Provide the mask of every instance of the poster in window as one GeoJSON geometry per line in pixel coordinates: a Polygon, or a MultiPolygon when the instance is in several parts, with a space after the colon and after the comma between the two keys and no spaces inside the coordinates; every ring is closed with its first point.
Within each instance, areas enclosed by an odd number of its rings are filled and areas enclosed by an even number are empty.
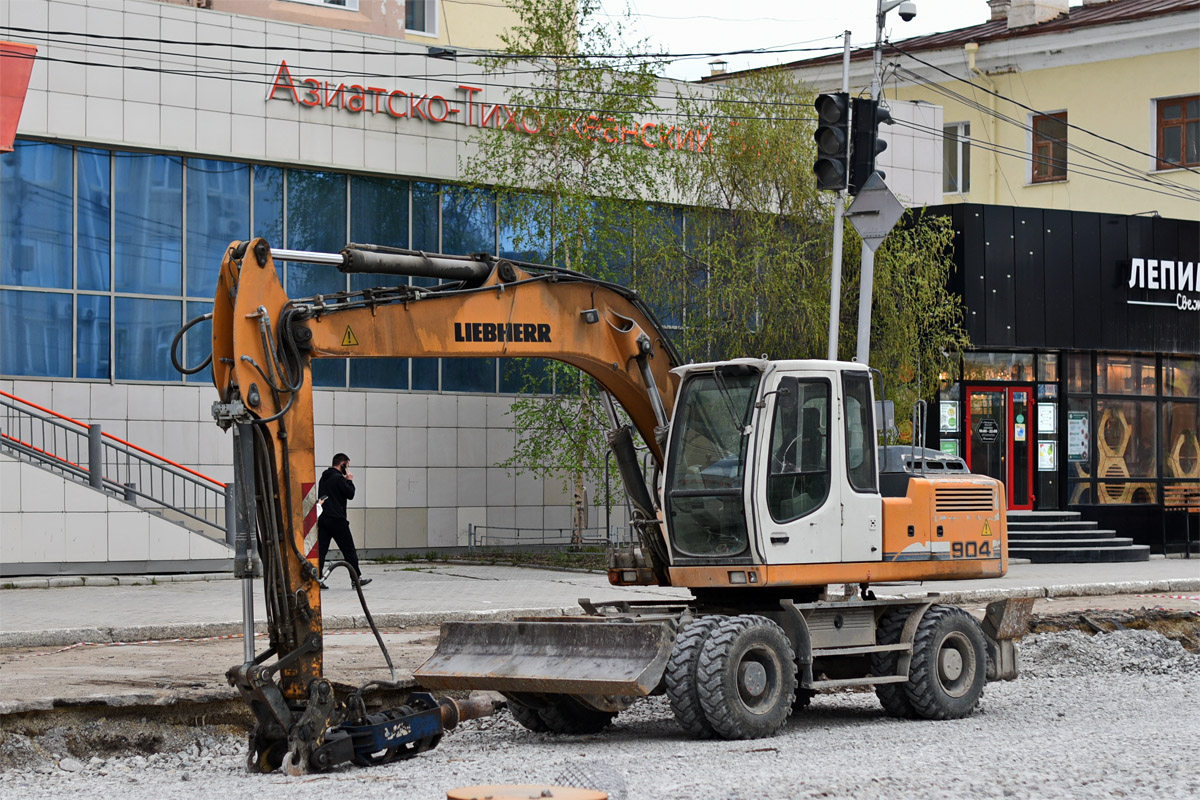
{"type": "Polygon", "coordinates": [[[1057,403],[1045,402],[1037,404],[1037,422],[1039,434],[1051,434],[1056,433],[1057,409],[1057,403]]]}
{"type": "Polygon", "coordinates": [[[1067,433],[1068,455],[1068,461],[1075,462],[1088,462],[1090,458],[1090,412],[1082,411],[1080,412],[1068,412],[1068,429],[1067,433]]]}
{"type": "Polygon", "coordinates": [[[1056,442],[1052,440],[1046,441],[1038,441],[1037,455],[1038,471],[1057,471],[1056,446],[1056,442]]]}
{"type": "Polygon", "coordinates": [[[959,444],[957,440],[952,439],[948,440],[940,440],[940,451],[948,456],[959,457],[959,444]]]}
{"type": "Polygon", "coordinates": [[[958,401],[948,401],[944,400],[940,402],[940,432],[945,433],[955,433],[959,432],[959,405],[958,401]]]}

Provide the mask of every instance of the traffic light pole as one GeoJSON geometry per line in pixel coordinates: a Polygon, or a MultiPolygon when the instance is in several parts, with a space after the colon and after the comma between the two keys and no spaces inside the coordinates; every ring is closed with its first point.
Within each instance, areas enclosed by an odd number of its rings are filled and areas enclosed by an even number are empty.
{"type": "MultiPolygon", "coordinates": [[[[828,338],[828,360],[836,360],[838,356],[838,337],[840,322],[841,274],[846,190],[844,186],[835,196],[834,205],[834,226],[833,230],[829,333],[828,338]]],[[[845,30],[844,35],[843,71],[842,92],[849,93],[850,46],[851,31],[845,30]]]]}
{"type": "MultiPolygon", "coordinates": [[[[856,354],[856,361],[865,364],[869,363],[871,318],[873,295],[874,251],[864,242],[862,246],[860,281],[860,300],[856,354]]],[[[879,101],[881,94],[881,53],[882,37],[886,12],[898,4],[889,2],[889,8],[885,10],[884,5],[885,0],[877,0],[876,39],[873,55],[873,71],[870,92],[872,102],[879,101]]]]}

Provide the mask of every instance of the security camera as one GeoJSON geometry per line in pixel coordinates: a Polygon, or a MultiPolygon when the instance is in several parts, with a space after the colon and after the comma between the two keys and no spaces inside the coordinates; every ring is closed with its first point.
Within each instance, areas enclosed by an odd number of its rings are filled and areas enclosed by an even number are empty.
{"type": "Polygon", "coordinates": [[[900,3],[898,7],[898,13],[902,20],[906,22],[913,20],[917,14],[916,4],[913,2],[906,2],[908,1],[900,3]]]}

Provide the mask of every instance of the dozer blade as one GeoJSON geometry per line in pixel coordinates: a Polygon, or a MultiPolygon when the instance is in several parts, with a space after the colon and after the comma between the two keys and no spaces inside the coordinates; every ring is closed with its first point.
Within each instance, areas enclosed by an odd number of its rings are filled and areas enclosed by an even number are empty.
{"type": "Polygon", "coordinates": [[[471,689],[512,692],[639,696],[651,694],[661,679],[674,642],[674,629],[668,622],[626,623],[591,621],[572,621],[450,622],[441,625],[440,640],[434,653],[413,675],[422,686],[431,689],[471,689]]]}

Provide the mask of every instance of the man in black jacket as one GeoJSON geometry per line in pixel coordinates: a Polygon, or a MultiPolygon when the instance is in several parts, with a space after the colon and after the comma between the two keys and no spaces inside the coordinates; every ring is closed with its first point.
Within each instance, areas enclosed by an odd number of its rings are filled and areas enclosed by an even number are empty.
{"type": "MultiPolygon", "coordinates": [[[[318,488],[318,496],[323,505],[318,520],[319,569],[323,577],[326,557],[331,541],[336,542],[345,560],[353,567],[355,574],[359,574],[359,563],[346,512],[346,503],[355,496],[353,474],[348,470],[349,458],[345,453],[338,453],[333,457],[332,466],[326,469],[321,476],[318,488]]],[[[371,578],[361,577],[359,586],[371,583],[371,578]]],[[[322,577],[321,588],[328,588],[322,577]]]]}

